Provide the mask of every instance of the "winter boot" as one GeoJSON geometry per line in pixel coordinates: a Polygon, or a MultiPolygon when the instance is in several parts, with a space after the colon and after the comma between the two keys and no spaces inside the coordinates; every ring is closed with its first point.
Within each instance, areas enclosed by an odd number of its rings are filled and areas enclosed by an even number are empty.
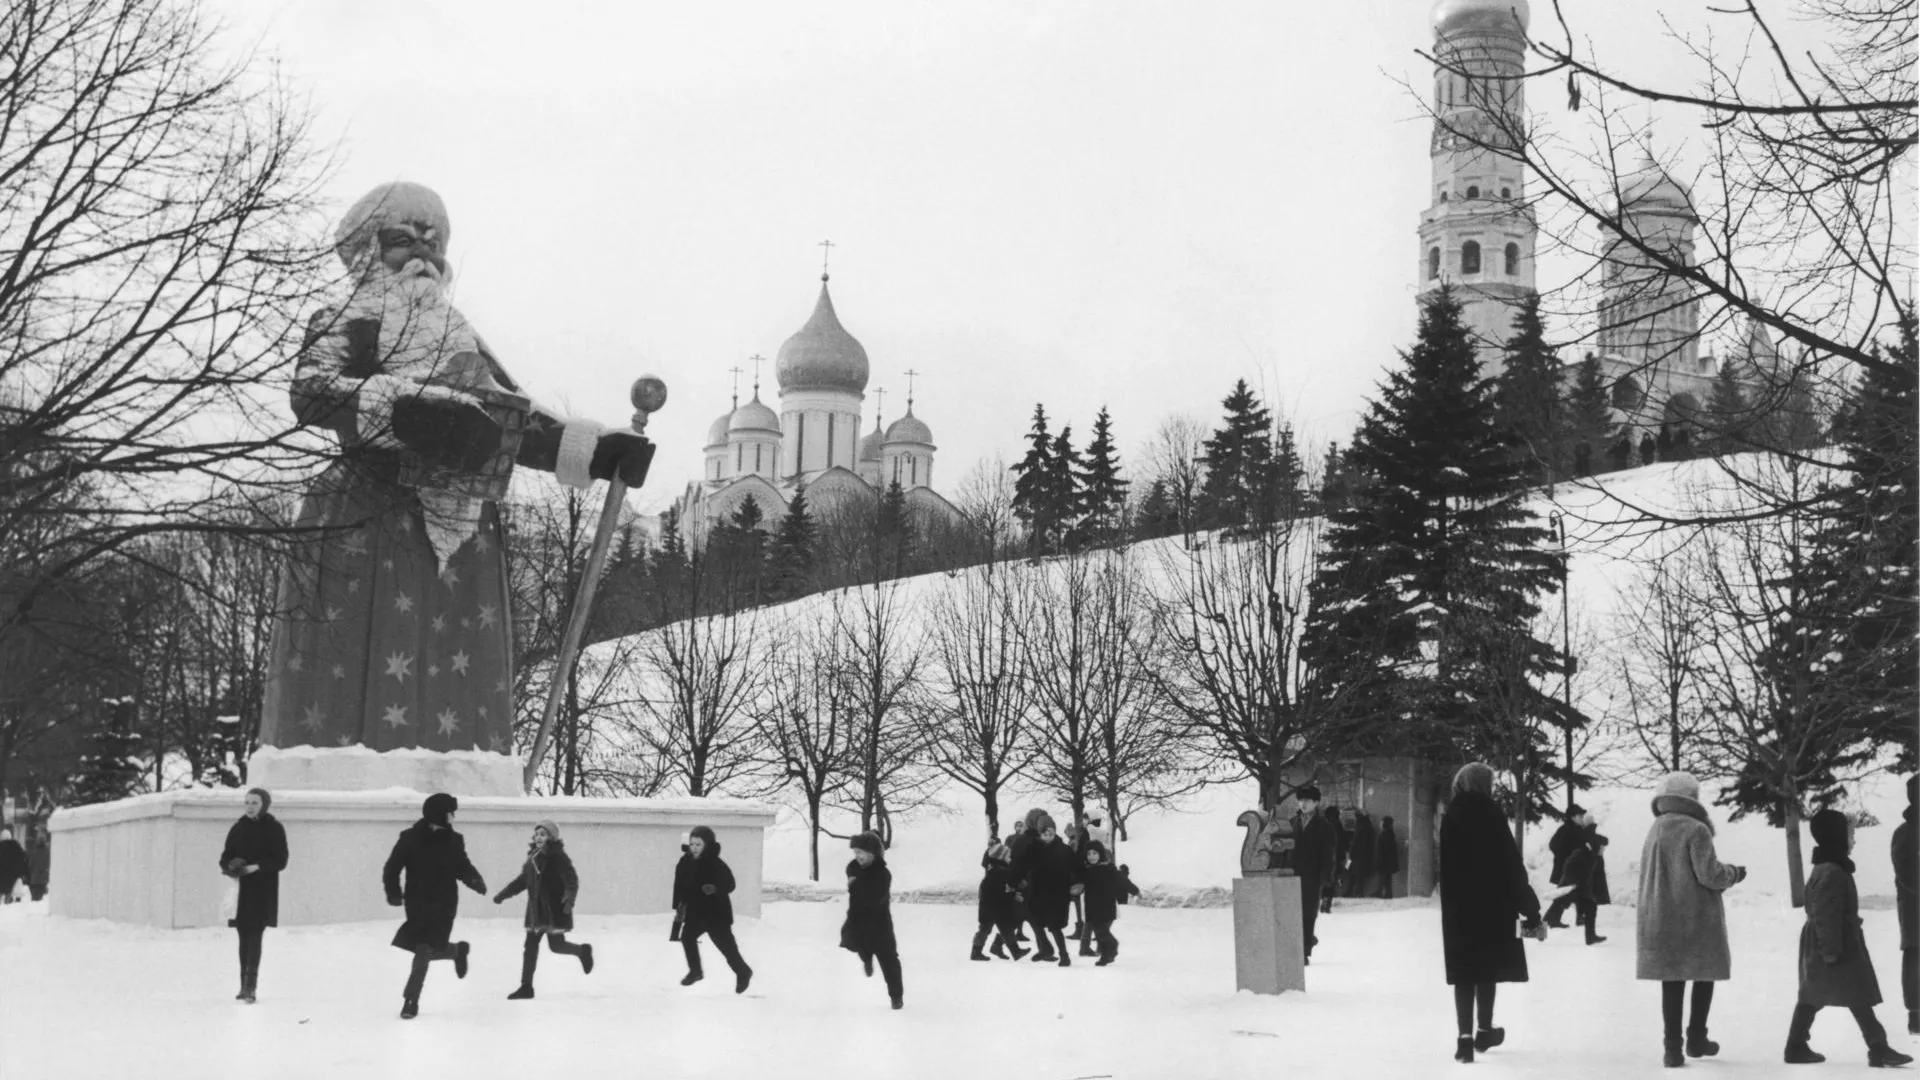
{"type": "Polygon", "coordinates": [[[1504,1028],[1498,1027],[1480,1029],[1474,1037],[1474,1043],[1477,1050],[1483,1052],[1502,1045],[1504,1041],[1504,1028]]]}
{"type": "Polygon", "coordinates": [[[996,934],[989,951],[996,957],[1004,960],[1010,958],[1006,948],[1007,943],[1004,937],[996,934]]]}
{"type": "Polygon", "coordinates": [[[1664,1037],[1663,1066],[1669,1068],[1685,1066],[1685,1059],[1682,1040],[1677,1034],[1664,1037]]]}
{"type": "Polygon", "coordinates": [[[1606,936],[1598,935],[1592,926],[1588,925],[1586,929],[1585,943],[1590,946],[1606,942],[1608,940],[1606,936]]]}
{"type": "Polygon", "coordinates": [[[1071,958],[1067,950],[1059,950],[1058,959],[1058,966],[1065,967],[1071,966],[1071,958]]]}
{"type": "Polygon", "coordinates": [[[863,970],[866,977],[872,977],[874,973],[874,961],[872,955],[862,955],[862,960],[863,970]]]}
{"type": "Polygon", "coordinates": [[[1910,1034],[1920,1034],[1920,1010],[1912,1009],[1908,1009],[1908,1029],[1910,1034]]]}
{"type": "Polygon", "coordinates": [[[1708,1038],[1704,1028],[1690,1028],[1686,1032],[1684,1049],[1686,1056],[1695,1058],[1716,1056],[1720,1048],[1718,1043],[1708,1038]]]}
{"type": "Polygon", "coordinates": [[[526,1000],[535,998],[535,990],[531,985],[523,983],[520,987],[508,995],[508,1000],[526,1000]]]}
{"type": "Polygon", "coordinates": [[[970,956],[970,960],[984,962],[990,959],[982,950],[989,930],[982,929],[977,932],[973,939],[970,956]]]}
{"type": "Polygon", "coordinates": [[[1456,1051],[1454,1057],[1457,1062],[1466,1063],[1473,1063],[1475,1056],[1475,1045],[1473,1035],[1460,1035],[1456,1041],[1456,1051]]]}
{"type": "Polygon", "coordinates": [[[737,973],[736,980],[736,994],[744,994],[748,988],[753,974],[752,969],[747,969],[737,973]]]}
{"type": "Polygon", "coordinates": [[[595,964],[592,944],[582,944],[578,956],[584,974],[591,974],[595,964]]]}
{"type": "Polygon", "coordinates": [[[403,1007],[400,1014],[401,1019],[408,1020],[415,1018],[418,1013],[418,1003],[417,999],[411,998],[403,999],[403,1007]]]}
{"type": "Polygon", "coordinates": [[[702,972],[689,972],[680,982],[681,986],[690,986],[697,982],[702,980],[704,976],[702,972]]]}
{"type": "Polygon", "coordinates": [[[454,944],[454,964],[456,976],[462,980],[466,977],[469,967],[470,944],[464,940],[454,944]]]}
{"type": "Polygon", "coordinates": [[[1784,1055],[1784,1061],[1788,1064],[1817,1064],[1826,1061],[1825,1056],[1811,1049],[1810,1045],[1804,1040],[1788,1042],[1784,1055]]]}
{"type": "Polygon", "coordinates": [[[1101,953],[1095,963],[1095,966],[1108,966],[1114,962],[1116,954],[1114,950],[1106,950],[1101,953]]]}
{"type": "Polygon", "coordinates": [[[890,998],[891,1009],[895,1010],[899,1010],[903,1009],[903,997],[899,995],[895,995],[890,998]]]}
{"type": "Polygon", "coordinates": [[[256,1003],[257,974],[250,972],[243,978],[243,987],[240,1000],[248,1004],[256,1003]]]}
{"type": "Polygon", "coordinates": [[[1895,1050],[1885,1043],[1870,1048],[1868,1062],[1871,1067],[1895,1067],[1907,1065],[1913,1061],[1913,1057],[1895,1050]]]}

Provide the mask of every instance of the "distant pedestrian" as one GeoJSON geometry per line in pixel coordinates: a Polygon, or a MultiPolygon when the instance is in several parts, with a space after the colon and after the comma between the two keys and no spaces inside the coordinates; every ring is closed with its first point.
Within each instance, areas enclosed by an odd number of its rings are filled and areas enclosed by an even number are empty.
{"type": "Polygon", "coordinates": [[[1119,904],[1129,904],[1132,897],[1138,897],[1142,895],[1140,888],[1132,881],[1129,866],[1122,864],[1116,868],[1116,877],[1118,888],[1116,899],[1119,904]]]}
{"type": "MultiPolygon", "coordinates": [[[[1566,816],[1549,841],[1549,849],[1553,861],[1549,876],[1550,885],[1561,886],[1567,884],[1564,878],[1566,864],[1575,852],[1584,846],[1585,810],[1577,804],[1570,804],[1566,816]]],[[[1551,902],[1545,914],[1547,926],[1566,929],[1561,917],[1573,901],[1569,893],[1563,893],[1551,902]]]]}
{"type": "Polygon", "coordinates": [[[1117,871],[1111,861],[1105,845],[1097,841],[1090,841],[1087,847],[1079,877],[1090,935],[1098,944],[1096,966],[1106,966],[1116,961],[1119,942],[1112,932],[1122,887],[1117,871]]]}
{"type": "Polygon", "coordinates": [[[1019,894],[1019,903],[1025,910],[1026,922],[1034,929],[1035,961],[1056,959],[1053,945],[1035,910],[1031,877],[1032,854],[1041,841],[1041,829],[1052,829],[1055,823],[1043,808],[1033,808],[1016,824],[1014,836],[1009,842],[1010,864],[1019,894]]]}
{"type": "Polygon", "coordinates": [[[30,892],[30,899],[37,902],[45,898],[49,887],[50,877],[51,840],[49,829],[42,825],[33,831],[36,840],[28,850],[28,863],[27,880],[30,892]]]}
{"type": "Polygon", "coordinates": [[[1453,778],[1451,799],[1442,821],[1440,842],[1442,936],[1447,981],[1453,988],[1457,1032],[1455,1060],[1472,1063],[1476,1051],[1483,1052],[1504,1043],[1504,1029],[1493,1025],[1497,983],[1529,981],[1522,935],[1545,937],[1539,901],[1528,880],[1527,871],[1504,814],[1492,796],[1493,773],[1489,766],[1476,762],[1462,767],[1453,778]]]}
{"type": "Polygon", "coordinates": [[[264,788],[252,788],[246,792],[243,815],[231,826],[218,862],[224,874],[238,881],[238,904],[229,925],[237,931],[241,989],[236,999],[250,1004],[255,1003],[265,928],[277,926],[278,880],[289,859],[286,833],[281,823],[270,813],[271,795],[264,788]]]}
{"type": "Polygon", "coordinates": [[[1371,895],[1372,878],[1376,868],[1376,830],[1371,818],[1363,808],[1354,811],[1354,827],[1349,848],[1349,875],[1344,895],[1351,898],[1362,898],[1371,895]]]}
{"type": "Polygon", "coordinates": [[[1716,1055],[1720,1046],[1709,1038],[1707,1029],[1715,982],[1730,979],[1730,953],[1722,893],[1745,878],[1746,868],[1720,862],[1714,850],[1714,826],[1699,799],[1700,783],[1687,772],[1673,772],[1660,780],[1651,803],[1655,818],[1642,848],[1637,904],[1637,978],[1662,982],[1663,1062],[1668,1067],[1684,1066],[1681,1014],[1687,981],[1693,983],[1691,1010],[1684,1036],[1685,1057],[1716,1055]]]}
{"type": "Polygon", "coordinates": [[[1294,792],[1298,807],[1295,846],[1292,853],[1292,867],[1300,881],[1301,906],[1303,917],[1303,961],[1309,963],[1317,939],[1315,935],[1317,916],[1320,912],[1319,897],[1333,877],[1336,851],[1336,839],[1332,827],[1319,812],[1320,789],[1313,785],[1305,785],[1294,792]]]}
{"type": "MultiPolygon", "coordinates": [[[[1073,891],[1071,898],[1073,928],[1066,937],[1079,943],[1078,950],[1080,956],[1092,956],[1091,941],[1085,919],[1083,899],[1080,891],[1073,891]]],[[[1082,865],[1089,838],[1084,827],[1071,823],[1066,827],[1063,840],[1072,855],[1072,864],[1076,869],[1082,865]]]]}
{"type": "Polygon", "coordinates": [[[691,985],[704,977],[698,939],[703,934],[709,936],[736,977],[735,993],[745,993],[754,973],[741,955],[732,930],[734,920],[730,896],[737,885],[729,866],[721,859],[721,846],[710,826],[695,825],[689,833],[688,850],[676,867],[672,897],[675,908],[683,913],[681,940],[688,970],[680,985],[691,985]]]}
{"type": "Polygon", "coordinates": [[[592,944],[567,942],[566,934],[574,929],[573,913],[579,886],[577,871],[566,851],[556,821],[544,820],[535,825],[526,857],[518,874],[493,898],[497,905],[524,891],[527,895],[521,976],[519,987],[508,995],[508,1000],[526,1000],[535,997],[534,978],[543,937],[552,953],[577,957],[584,974],[590,974],[595,965],[592,944]]]}
{"type": "Polygon", "coordinates": [[[977,930],[972,942],[970,960],[989,961],[985,951],[988,934],[993,934],[991,953],[999,958],[1018,960],[1026,955],[1026,950],[1020,949],[1016,939],[1016,890],[1009,861],[1010,855],[1006,844],[995,842],[990,844],[982,859],[983,876],[978,891],[977,930]],[[1013,952],[1010,958],[1007,950],[1010,946],[1013,952]]]}
{"type": "Polygon", "coordinates": [[[1375,869],[1379,882],[1377,897],[1381,899],[1392,899],[1394,894],[1394,879],[1399,870],[1399,847],[1392,816],[1382,816],[1376,848],[1375,869]]]}
{"type": "Polygon", "coordinates": [[[1825,1057],[1809,1048],[1810,1029],[1820,1008],[1831,1005],[1849,1008],[1869,1049],[1868,1064],[1876,1068],[1911,1064],[1913,1057],[1890,1048],[1886,1031],[1872,1011],[1882,998],[1864,936],[1851,852],[1852,826],[1845,813],[1829,808],[1815,813],[1808,825],[1816,844],[1812,857],[1813,869],[1803,889],[1806,920],[1800,935],[1798,954],[1799,990],[1783,1057],[1787,1064],[1823,1063],[1825,1057]]]}
{"type": "Polygon", "coordinates": [[[438,960],[452,960],[457,978],[465,979],[471,950],[468,941],[452,942],[451,935],[458,908],[459,883],[485,896],[486,884],[467,856],[463,837],[452,828],[459,802],[452,794],[436,793],[424,800],[421,820],[402,832],[383,868],[383,883],[390,906],[404,906],[406,919],[391,940],[393,946],[413,954],[410,975],[403,991],[402,1020],[415,1018],[429,963],[438,960]]]}
{"type": "Polygon", "coordinates": [[[0,826],[0,902],[13,903],[16,887],[26,878],[28,870],[28,858],[26,850],[14,837],[11,828],[0,826]]]}
{"type": "Polygon", "coordinates": [[[881,840],[870,831],[853,836],[848,843],[854,855],[847,867],[849,898],[847,915],[841,930],[841,946],[856,953],[861,959],[865,974],[871,978],[877,960],[894,1010],[903,1009],[903,977],[890,909],[891,873],[885,861],[881,840]]]}
{"type": "Polygon", "coordinates": [[[1586,945],[1602,944],[1606,938],[1597,934],[1597,910],[1600,903],[1609,902],[1602,850],[1607,841],[1597,833],[1597,827],[1589,825],[1583,830],[1580,845],[1570,855],[1563,869],[1562,883],[1568,890],[1554,903],[1559,904],[1563,900],[1573,904],[1576,911],[1576,925],[1584,928],[1586,945]]]}
{"type": "Polygon", "coordinates": [[[1903,1004],[1907,1011],[1909,1034],[1920,1034],[1920,971],[1920,906],[1920,839],[1915,838],[1916,802],[1920,795],[1920,775],[1908,779],[1906,786],[1908,803],[1903,812],[1903,821],[1893,832],[1891,848],[1900,936],[1903,1004]]]}
{"type": "Polygon", "coordinates": [[[1064,933],[1075,893],[1077,868],[1072,850],[1056,832],[1050,820],[1041,823],[1038,839],[1029,848],[1027,860],[1027,896],[1034,926],[1040,935],[1035,941],[1045,949],[1034,957],[1035,962],[1054,960],[1062,967],[1070,966],[1071,960],[1064,933]],[[1049,941],[1059,952],[1046,946],[1049,941]]]}
{"type": "Polygon", "coordinates": [[[1333,906],[1333,899],[1339,891],[1346,873],[1350,842],[1350,835],[1343,826],[1339,808],[1330,803],[1322,814],[1330,826],[1334,848],[1334,858],[1332,871],[1322,883],[1320,900],[1322,913],[1330,913],[1333,906]]]}

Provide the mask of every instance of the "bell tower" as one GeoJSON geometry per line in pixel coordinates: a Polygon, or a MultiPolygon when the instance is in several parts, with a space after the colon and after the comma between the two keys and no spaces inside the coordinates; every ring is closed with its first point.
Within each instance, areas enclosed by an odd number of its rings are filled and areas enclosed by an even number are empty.
{"type": "Polygon", "coordinates": [[[1535,288],[1535,220],[1524,193],[1521,165],[1497,152],[1514,144],[1526,121],[1522,78],[1529,11],[1527,0],[1437,0],[1432,9],[1436,64],[1432,110],[1435,119],[1430,148],[1430,204],[1420,219],[1419,296],[1424,303],[1442,286],[1451,284],[1463,307],[1463,319],[1476,341],[1483,372],[1494,374],[1503,363],[1502,345],[1512,334],[1512,320],[1520,301],[1535,288]]]}

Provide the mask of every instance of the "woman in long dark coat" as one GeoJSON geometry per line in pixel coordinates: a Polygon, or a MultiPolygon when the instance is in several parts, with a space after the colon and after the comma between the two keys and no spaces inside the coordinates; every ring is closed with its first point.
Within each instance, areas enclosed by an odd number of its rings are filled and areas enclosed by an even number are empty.
{"type": "MultiPolygon", "coordinates": [[[[1050,820],[1044,822],[1037,839],[1027,852],[1027,897],[1033,923],[1043,934],[1037,940],[1043,947],[1050,939],[1057,952],[1058,966],[1070,966],[1071,960],[1064,933],[1071,909],[1077,867],[1073,850],[1060,838],[1050,820]]],[[[1034,956],[1035,963],[1055,959],[1053,950],[1049,949],[1034,956]]]]}
{"type": "Polygon", "coordinates": [[[285,829],[269,811],[272,796],[264,788],[251,788],[245,795],[245,811],[229,830],[219,861],[223,873],[238,880],[239,896],[235,914],[228,924],[237,931],[240,972],[240,991],[236,999],[250,1004],[255,1002],[264,931],[268,927],[277,926],[278,876],[289,860],[285,829]]]}
{"type": "Polygon", "coordinates": [[[871,977],[876,960],[882,972],[893,1009],[903,1009],[903,979],[890,908],[891,873],[886,864],[881,842],[875,834],[863,831],[848,841],[854,856],[847,866],[849,898],[847,915],[841,930],[840,946],[859,955],[866,975],[871,977]]]}
{"type": "Polygon", "coordinates": [[[1376,830],[1369,814],[1362,809],[1357,809],[1349,856],[1349,875],[1344,895],[1350,898],[1362,898],[1370,895],[1371,878],[1375,872],[1376,856],[1376,830]]]}
{"type": "Polygon", "coordinates": [[[733,918],[730,897],[736,886],[730,867],[720,858],[721,846],[710,826],[700,825],[691,828],[686,852],[676,866],[672,902],[682,918],[681,941],[689,970],[680,985],[689,986],[705,977],[697,941],[702,934],[709,936],[736,977],[736,993],[745,993],[753,973],[741,955],[732,932],[733,918]]]}
{"type": "Polygon", "coordinates": [[[405,906],[406,919],[391,941],[393,946],[413,954],[409,978],[403,991],[402,1019],[414,1019],[430,961],[453,960],[457,978],[466,977],[470,947],[468,941],[451,942],[451,933],[458,909],[458,884],[463,884],[484,896],[487,890],[484,880],[468,859],[463,838],[451,826],[459,804],[452,794],[434,793],[423,802],[422,819],[401,833],[383,869],[383,883],[390,906],[405,906]]]}
{"type": "Polygon", "coordinates": [[[1783,1059],[1790,1064],[1820,1063],[1826,1059],[1808,1046],[1812,1023],[1820,1008],[1831,1005],[1849,1008],[1869,1048],[1869,1065],[1876,1067],[1908,1065],[1914,1058],[1890,1048],[1886,1032],[1872,1011],[1882,997],[1863,932],[1853,863],[1850,858],[1851,824],[1844,813],[1826,808],[1815,814],[1808,825],[1816,844],[1812,859],[1814,866],[1804,888],[1805,923],[1799,941],[1799,992],[1783,1059]]]}
{"type": "Polygon", "coordinates": [[[519,874],[493,898],[496,905],[523,891],[528,895],[524,924],[526,930],[520,987],[508,995],[509,1000],[523,1000],[535,997],[533,981],[543,936],[554,953],[577,957],[585,974],[590,974],[594,965],[592,945],[567,942],[565,934],[573,929],[573,909],[578,890],[577,872],[562,843],[556,822],[544,819],[535,826],[527,857],[519,874]]]}
{"type": "Polygon", "coordinates": [[[1374,869],[1379,878],[1377,898],[1388,899],[1393,898],[1394,878],[1399,869],[1399,848],[1393,825],[1394,819],[1390,816],[1383,816],[1380,825],[1374,869]]]}
{"type": "Polygon", "coordinates": [[[1453,986],[1457,1027],[1456,1060],[1471,1063],[1476,1050],[1485,1051],[1504,1042],[1504,1029],[1492,1025],[1496,984],[1503,982],[1524,982],[1529,980],[1524,948],[1514,924],[1524,919],[1524,933],[1544,936],[1540,905],[1504,815],[1492,797],[1492,770],[1478,761],[1461,768],[1452,782],[1453,796],[1442,823],[1440,844],[1443,942],[1447,983],[1453,986]],[[1479,1031],[1472,1029],[1477,1006],[1479,1031]]]}

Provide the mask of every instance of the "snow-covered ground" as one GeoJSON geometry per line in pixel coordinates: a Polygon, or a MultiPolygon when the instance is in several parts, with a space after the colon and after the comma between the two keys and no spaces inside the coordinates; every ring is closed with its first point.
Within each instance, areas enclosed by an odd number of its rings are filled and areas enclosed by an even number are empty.
{"type": "MultiPolygon", "coordinates": [[[[683,969],[664,916],[584,920],[577,938],[595,943],[599,966],[585,977],[570,958],[543,956],[535,1001],[505,1001],[517,978],[519,933],[506,919],[470,920],[460,932],[474,943],[473,971],[464,982],[436,964],[417,1021],[396,1018],[407,957],[387,945],[392,924],[368,923],[269,932],[258,1006],[235,1003],[232,934],[221,930],[163,931],[45,917],[43,904],[0,907],[0,1076],[25,1080],[246,1077],[322,1078],[713,1077],[929,1078],[1016,1075],[1024,1079],[1296,1076],[1415,1077],[1453,1069],[1451,1003],[1442,975],[1437,906],[1424,901],[1348,901],[1324,919],[1306,993],[1267,997],[1234,992],[1230,911],[1126,908],[1116,930],[1124,945],[1113,968],[967,961],[972,908],[930,904],[897,905],[908,1007],[890,1012],[880,980],[862,978],[856,959],[835,947],[843,903],[774,903],[736,929],[757,977],[743,998],[708,947],[708,980],[687,989],[676,984],[683,969]]],[[[1634,981],[1631,911],[1602,908],[1606,944],[1586,948],[1571,931],[1529,948],[1532,982],[1501,988],[1497,1018],[1510,1035],[1475,1067],[1487,1074],[1579,1079],[1646,1075],[1659,1066],[1658,987],[1634,981]]],[[[1712,1029],[1725,1048],[1710,1067],[1728,1075],[1775,1076],[1793,998],[1799,915],[1778,898],[1736,891],[1729,903],[1735,979],[1719,988],[1712,1029]]],[[[1880,1007],[1881,1020],[1898,1033],[1897,927],[1891,910],[1867,912],[1867,936],[1894,1004],[1880,1007]]],[[[1858,1035],[1842,1012],[1830,1011],[1816,1027],[1814,1043],[1842,1067],[1865,1062],[1858,1035]]]]}

